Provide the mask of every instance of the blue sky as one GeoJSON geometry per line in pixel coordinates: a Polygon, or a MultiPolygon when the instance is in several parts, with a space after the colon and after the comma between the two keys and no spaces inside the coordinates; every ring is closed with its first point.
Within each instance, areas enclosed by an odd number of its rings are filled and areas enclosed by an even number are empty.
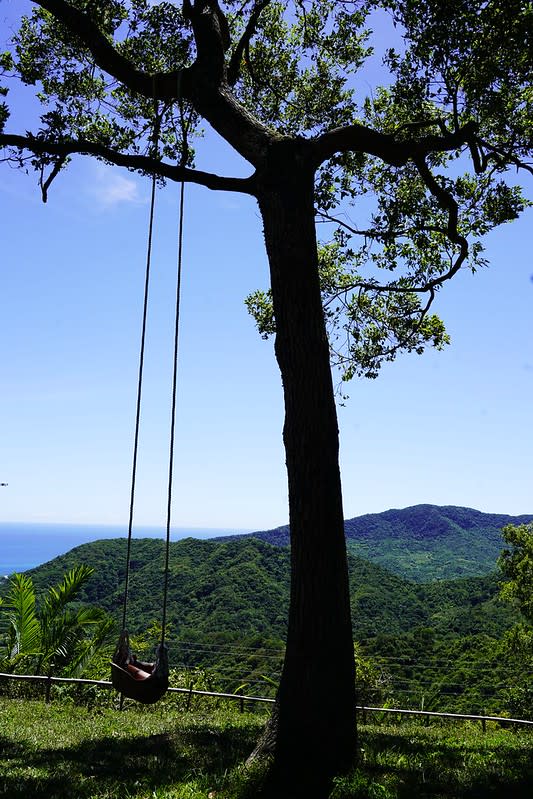
{"type": "MultiPolygon", "coordinates": [[[[46,206],[41,201],[35,178],[1,164],[0,193],[1,268],[0,475],[0,520],[122,524],[127,518],[137,365],[150,186],[147,179],[80,157],[54,183],[46,206]]],[[[473,276],[465,271],[441,291],[437,308],[446,321],[453,343],[444,352],[400,357],[374,381],[354,380],[349,386],[350,400],[339,411],[345,517],[425,502],[460,505],[509,514],[532,513],[533,269],[531,254],[532,210],[518,221],[495,231],[485,240],[490,267],[473,276]]],[[[271,341],[261,341],[242,301],[251,290],[268,285],[259,214],[252,199],[187,186],[174,507],[175,526],[261,529],[287,522],[287,490],[281,434],[283,421],[281,387],[271,341]]],[[[176,259],[178,187],[169,185],[158,197],[136,511],[138,524],[164,523],[167,460],[174,281],[176,259]]],[[[246,166],[209,134],[201,146],[201,167],[226,174],[246,174],[246,166]]],[[[22,3],[0,0],[1,40],[22,3]]],[[[31,110],[25,95],[18,94],[23,123],[31,110]]]]}

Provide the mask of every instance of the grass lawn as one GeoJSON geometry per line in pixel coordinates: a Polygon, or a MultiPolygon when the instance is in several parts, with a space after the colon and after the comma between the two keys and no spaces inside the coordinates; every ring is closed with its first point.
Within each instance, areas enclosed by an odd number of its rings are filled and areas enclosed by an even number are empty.
{"type": "MultiPolygon", "coordinates": [[[[129,706],[121,713],[112,707],[96,706],[92,709],[58,700],[46,706],[42,701],[0,698],[0,797],[15,799],[177,799],[243,799],[255,796],[254,776],[246,775],[239,766],[249,753],[263,725],[264,716],[227,709],[198,707],[187,713],[166,702],[148,709],[129,706]]],[[[460,723],[425,727],[411,722],[396,726],[369,724],[360,728],[361,759],[354,774],[337,780],[330,799],[415,799],[419,797],[470,799],[533,799],[533,733],[493,728],[483,733],[479,725],[460,723]]]]}

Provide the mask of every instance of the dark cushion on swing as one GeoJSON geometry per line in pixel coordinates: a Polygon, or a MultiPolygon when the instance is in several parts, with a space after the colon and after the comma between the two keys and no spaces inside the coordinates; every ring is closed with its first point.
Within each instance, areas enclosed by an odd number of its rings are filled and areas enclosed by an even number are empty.
{"type": "Polygon", "coordinates": [[[130,663],[127,667],[128,673],[136,680],[144,680],[149,678],[152,676],[151,672],[146,671],[130,663]]]}
{"type": "Polygon", "coordinates": [[[145,704],[150,704],[158,701],[168,689],[168,651],[166,645],[160,644],[156,650],[156,655],[154,663],[147,663],[137,660],[136,656],[130,652],[128,631],[123,630],[120,635],[118,644],[112,660],[112,683],[115,689],[125,696],[145,704]]]}
{"type": "Polygon", "coordinates": [[[115,663],[112,663],[112,684],[117,691],[127,697],[143,704],[152,704],[158,701],[166,692],[168,688],[168,675],[161,675],[153,674],[141,679],[137,679],[127,670],[123,669],[115,663]]]}

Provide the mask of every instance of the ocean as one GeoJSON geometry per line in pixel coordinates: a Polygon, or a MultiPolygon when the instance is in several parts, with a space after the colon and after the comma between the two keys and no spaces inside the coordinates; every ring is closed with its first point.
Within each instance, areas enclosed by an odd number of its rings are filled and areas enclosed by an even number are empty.
{"type": "MultiPolygon", "coordinates": [[[[22,523],[0,522],[0,578],[16,572],[22,572],[46,562],[81,544],[104,538],[127,537],[127,526],[65,524],[53,523],[22,523]]],[[[177,540],[187,537],[204,539],[247,532],[248,531],[231,528],[177,528],[171,532],[171,540],[177,540]]],[[[134,529],[133,535],[138,538],[145,537],[158,537],[164,539],[166,533],[162,528],[141,526],[134,529]]]]}

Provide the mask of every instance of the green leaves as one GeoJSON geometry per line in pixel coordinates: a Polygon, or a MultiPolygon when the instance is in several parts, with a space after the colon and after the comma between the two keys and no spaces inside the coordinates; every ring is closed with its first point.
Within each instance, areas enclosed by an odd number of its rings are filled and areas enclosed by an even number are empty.
{"type": "MultiPolygon", "coordinates": [[[[10,72],[14,66],[12,57],[10,52],[0,53],[0,76],[6,72],[10,72]]],[[[4,131],[6,123],[9,117],[9,109],[7,103],[3,101],[0,101],[0,134],[4,131]]],[[[7,87],[0,85],[0,97],[7,96],[8,92],[7,87]]]]}
{"type": "MultiPolygon", "coordinates": [[[[238,99],[261,121],[284,135],[315,134],[351,121],[356,109],[348,79],[362,64],[370,51],[366,43],[368,33],[364,27],[366,13],[363,8],[347,10],[344,5],[327,0],[316,0],[308,3],[271,2],[265,9],[258,20],[256,33],[246,50],[242,66],[240,79],[235,88],[238,99]]],[[[238,32],[239,20],[237,16],[233,22],[238,32]]]]}
{"type": "Polygon", "coordinates": [[[533,523],[515,526],[511,524],[503,528],[504,539],[509,547],[503,550],[499,559],[498,564],[506,580],[502,585],[501,594],[503,598],[515,602],[523,615],[529,623],[533,624],[533,523]]]}
{"type": "Polygon", "coordinates": [[[524,620],[516,625],[505,638],[503,649],[504,654],[514,665],[515,677],[510,686],[508,700],[512,712],[522,718],[533,718],[533,694],[531,686],[531,666],[533,662],[533,523],[508,526],[503,528],[503,536],[507,546],[502,552],[498,560],[498,564],[504,577],[504,582],[500,584],[500,596],[518,607],[524,620]]]}
{"type": "MultiPolygon", "coordinates": [[[[464,266],[473,272],[486,265],[481,237],[498,225],[515,219],[528,204],[518,187],[511,186],[503,172],[521,151],[516,138],[502,150],[501,138],[493,138],[497,118],[513,125],[531,87],[525,82],[530,56],[524,49],[525,21],[531,9],[519,23],[517,9],[497,11],[514,32],[521,61],[520,76],[499,41],[494,61],[478,32],[480,9],[490,37],[497,36],[495,16],[488,13],[483,2],[420,3],[406,2],[373,3],[393,10],[398,27],[398,37],[405,35],[405,47],[389,47],[384,58],[392,74],[391,86],[378,88],[358,108],[350,91],[342,100],[345,113],[362,122],[402,143],[442,137],[475,120],[481,132],[492,137],[494,144],[479,141],[449,149],[434,148],[419,164],[415,157],[400,168],[360,153],[340,152],[320,167],[317,175],[315,199],[319,221],[326,224],[319,250],[321,284],[333,363],[340,367],[343,381],[358,375],[376,377],[382,364],[404,351],[422,353],[428,345],[441,349],[449,341],[443,322],[429,310],[440,287],[464,266]],[[464,71],[467,61],[475,65],[476,78],[464,71]],[[489,102],[497,82],[499,95],[489,102]]],[[[276,330],[268,293],[257,292],[245,301],[264,338],[276,330]]],[[[289,112],[278,105],[274,113],[284,119],[289,112]]],[[[324,129],[336,123],[329,117],[324,129]]],[[[281,75],[275,87],[284,85],[281,75]]]]}
{"type": "MultiPolygon", "coordinates": [[[[38,144],[80,141],[104,146],[108,154],[145,155],[194,166],[194,137],[201,135],[201,115],[257,167],[256,175],[276,182],[279,178],[268,152],[281,136],[288,137],[302,161],[333,130],[363,126],[367,136],[330,147],[308,167],[315,169],[315,207],[321,227],[319,258],[323,300],[333,359],[345,381],[355,375],[376,376],[382,364],[404,351],[421,353],[428,345],[440,348],[448,342],[443,323],[429,311],[438,290],[463,267],[475,271],[485,265],[481,238],[498,225],[515,219],[529,203],[507,177],[510,166],[532,171],[531,150],[533,139],[533,7],[524,0],[419,0],[366,0],[356,3],[327,0],[252,0],[197,4],[185,15],[181,4],[146,0],[74,0],[69,4],[87,15],[87,26],[124,58],[123,69],[153,75],[154,96],[157,81],[184,68],[190,79],[186,100],[159,102],[130,88],[120,69],[116,79],[95,54],[94,39],[69,29],[68,21],[39,8],[22,21],[12,52],[0,56],[0,72],[16,72],[23,82],[35,86],[42,110],[38,144]],[[371,86],[368,97],[356,92],[354,77],[372,51],[371,27],[376,9],[392,14],[396,29],[387,42],[374,41],[384,54],[385,86],[371,86]],[[207,66],[215,41],[202,35],[222,28],[229,86],[207,66]]],[[[245,301],[264,337],[276,332],[269,293],[258,291],[245,301]]],[[[38,150],[30,158],[46,197],[45,171],[53,178],[66,161],[38,150]]],[[[8,118],[7,104],[0,102],[0,134],[8,118]]],[[[15,148],[12,158],[20,166],[26,159],[15,148]]]]}
{"type": "Polygon", "coordinates": [[[272,298],[271,291],[256,290],[245,298],[245,304],[249,313],[253,317],[259,332],[262,338],[266,339],[275,333],[275,325],[272,298]]]}
{"type": "Polygon", "coordinates": [[[106,642],[113,627],[113,622],[102,609],[91,607],[72,608],[72,604],[94,570],[86,565],[79,565],[67,571],[59,583],[50,587],[42,600],[40,610],[36,606],[35,590],[31,578],[24,574],[16,574],[11,577],[9,594],[0,605],[0,613],[6,613],[7,629],[4,658],[9,668],[15,668],[23,663],[25,668],[33,667],[36,673],[50,674],[60,672],[70,675],[80,673],[100,647],[106,642]]]}
{"type": "Polygon", "coordinates": [[[35,595],[31,579],[23,574],[13,574],[10,583],[10,591],[1,605],[0,610],[5,612],[7,617],[8,629],[6,644],[7,658],[16,663],[23,656],[33,656],[38,654],[40,650],[40,625],[36,614],[35,601],[35,595]]]}
{"type": "MultiPolygon", "coordinates": [[[[153,153],[153,131],[157,125],[159,148],[163,155],[174,160],[181,159],[184,149],[189,163],[193,157],[188,142],[199,119],[190,106],[167,105],[157,108],[154,100],[136,94],[98,68],[91,53],[70,30],[47,12],[37,8],[30,17],[24,18],[14,40],[14,65],[23,83],[38,86],[37,96],[43,107],[40,136],[55,141],[82,140],[101,144],[119,151],[137,154],[153,153]]],[[[87,13],[100,30],[113,42],[116,50],[128,59],[135,68],[151,73],[175,70],[187,64],[192,56],[192,35],[178,7],[170,3],[154,5],[146,0],[135,0],[127,5],[119,0],[95,4],[86,0],[77,0],[73,5],[87,13]]],[[[42,161],[36,158],[35,165],[38,170],[42,161]]]]}
{"type": "Polygon", "coordinates": [[[474,118],[479,123],[482,137],[493,154],[504,153],[527,158],[531,149],[531,81],[533,66],[533,9],[530,2],[519,0],[485,2],[481,0],[451,0],[445,3],[432,0],[397,0],[381,2],[376,5],[392,9],[396,22],[405,32],[406,49],[402,56],[389,57],[389,64],[398,77],[394,89],[398,101],[406,101],[422,93],[443,110],[452,127],[474,118]]]}
{"type": "Polygon", "coordinates": [[[358,705],[375,706],[381,707],[388,697],[391,691],[391,677],[379,664],[376,659],[364,654],[360,642],[354,642],[354,654],[356,674],[356,696],[358,705]]]}

